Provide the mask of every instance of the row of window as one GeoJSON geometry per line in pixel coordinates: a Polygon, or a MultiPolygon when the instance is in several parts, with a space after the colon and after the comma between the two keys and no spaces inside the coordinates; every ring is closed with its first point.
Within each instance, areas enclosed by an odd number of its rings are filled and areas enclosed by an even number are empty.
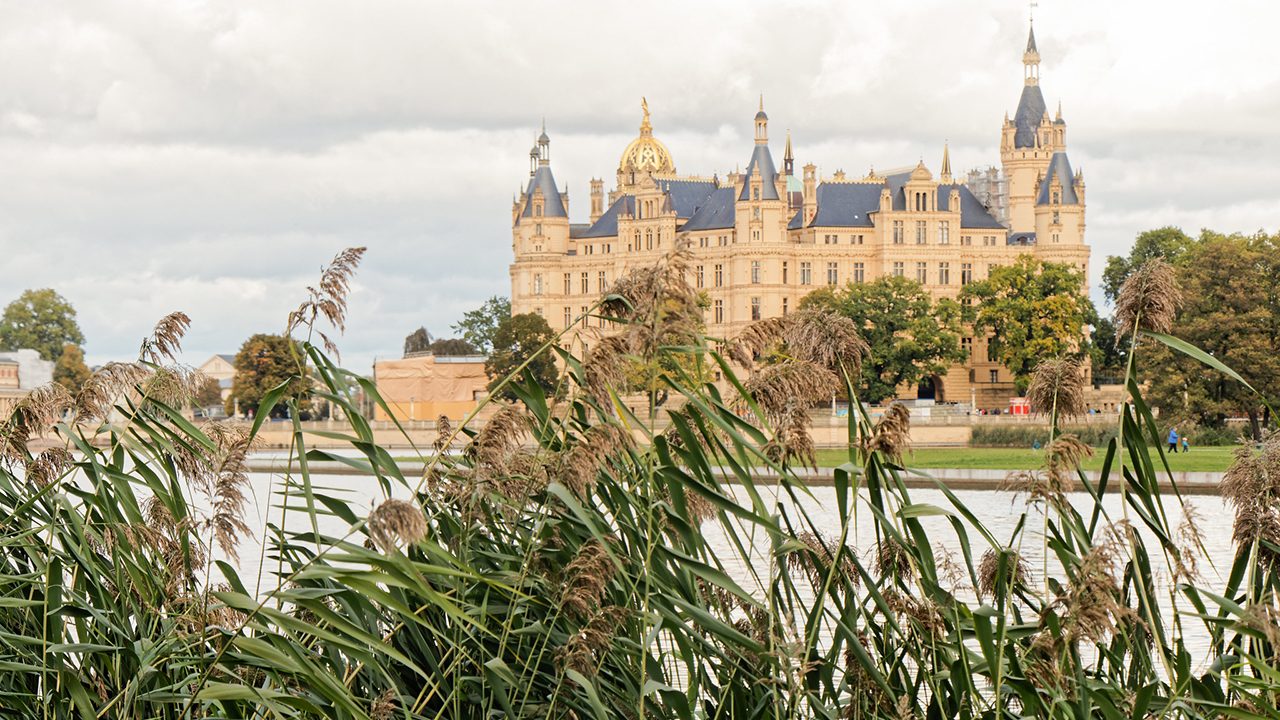
{"type": "MultiPolygon", "coordinates": [[[[939,261],[936,268],[936,285],[948,285],[952,283],[952,263],[939,261]]],[[[799,265],[799,285],[813,285],[813,262],[801,261],[799,265]]],[[[840,285],[840,270],[838,262],[826,262],[826,284],[832,286],[840,285]]],[[[914,267],[914,279],[921,284],[929,284],[930,276],[928,262],[915,262],[914,267]]],[[[973,263],[960,263],[959,272],[960,285],[967,285],[974,281],[973,263]]],[[[712,266],[712,287],[724,287],[724,264],[718,263],[712,266]]],[[[579,272],[577,287],[580,294],[591,294],[590,272],[579,272]]],[[[753,285],[762,283],[762,262],[757,260],[750,263],[750,281],[753,285]]],[[[866,281],[865,263],[853,262],[851,282],[862,283],[866,281]]],[[[596,271],[595,294],[603,294],[608,288],[607,271],[596,271]]],[[[697,288],[706,288],[706,265],[696,265],[694,269],[694,281],[697,288]]],[[[563,295],[574,294],[574,273],[563,273],[563,295]]],[[[543,275],[537,272],[533,277],[533,295],[543,295],[545,290],[543,275]]],[[[907,277],[907,264],[902,261],[893,261],[891,272],[894,277],[907,277]]],[[[783,260],[781,268],[781,283],[785,285],[790,283],[789,262],[783,260]]]]}
{"type": "MultiPolygon", "coordinates": [[[[838,245],[840,242],[840,235],[836,234],[825,234],[823,240],[823,244],[830,245],[838,245]]],[[[849,244],[856,245],[864,245],[864,235],[860,234],[849,234],[849,244]]]]}
{"type": "MultiPolygon", "coordinates": [[[[899,245],[905,244],[906,230],[905,220],[894,220],[892,226],[892,243],[899,245]]],[[[928,221],[920,220],[915,222],[915,244],[920,245],[928,244],[928,221]]],[[[937,223],[938,229],[938,244],[945,245],[950,245],[950,232],[949,221],[940,221],[937,223]]],[[[961,245],[971,245],[971,236],[962,236],[961,245]]]]}

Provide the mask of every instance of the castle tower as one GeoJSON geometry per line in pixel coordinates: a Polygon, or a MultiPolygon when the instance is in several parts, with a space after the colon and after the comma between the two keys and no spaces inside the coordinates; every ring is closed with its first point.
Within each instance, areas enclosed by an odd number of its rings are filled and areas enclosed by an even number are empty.
{"type": "Polygon", "coordinates": [[[778,173],[768,146],[768,117],[763,108],[763,100],[761,96],[759,109],[754,118],[754,150],[744,174],[738,178],[737,199],[735,211],[735,224],[738,242],[758,243],[765,242],[781,242],[785,240],[785,228],[788,220],[787,177],[778,173]]]}
{"type": "Polygon", "coordinates": [[[603,180],[598,178],[592,178],[590,182],[590,208],[589,223],[594,224],[604,212],[604,201],[603,180]]]}
{"type": "Polygon", "coordinates": [[[951,184],[953,181],[951,166],[949,155],[949,143],[944,142],[944,149],[941,166],[940,177],[940,182],[944,184],[951,184]]]}
{"type": "Polygon", "coordinates": [[[1013,232],[1035,232],[1034,211],[1038,180],[1046,175],[1054,152],[1065,152],[1065,122],[1050,120],[1040,85],[1039,63],[1041,59],[1032,26],[1023,56],[1024,72],[1024,85],[1015,115],[1012,120],[1006,117],[1002,130],[1001,153],[1003,171],[1008,183],[1008,208],[1010,228],[1013,232]]]}
{"type": "Polygon", "coordinates": [[[533,312],[539,309],[539,303],[551,279],[530,270],[531,262],[535,264],[542,258],[565,254],[569,245],[569,225],[567,195],[558,189],[550,165],[550,140],[543,122],[542,131],[530,152],[531,170],[527,186],[513,205],[513,249],[515,260],[510,269],[512,284],[513,313],[533,312]]]}

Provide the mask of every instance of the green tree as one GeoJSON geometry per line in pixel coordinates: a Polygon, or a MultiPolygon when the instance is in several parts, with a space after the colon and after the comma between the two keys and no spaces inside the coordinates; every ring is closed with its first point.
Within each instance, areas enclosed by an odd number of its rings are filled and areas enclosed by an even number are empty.
{"type": "Polygon", "coordinates": [[[93,374],[85,362],[83,350],[77,345],[66,343],[62,348],[53,370],[53,380],[73,394],[77,392],[93,374]]]}
{"type": "MultiPolygon", "coordinates": [[[[1184,301],[1173,332],[1233,368],[1274,405],[1280,400],[1280,294],[1275,281],[1280,275],[1280,235],[1226,236],[1206,230],[1174,263],[1184,301]]],[[[1206,372],[1198,362],[1159,345],[1146,355],[1150,359],[1142,378],[1150,382],[1149,399],[1166,416],[1185,419],[1201,425],[1221,428],[1229,417],[1249,417],[1253,437],[1260,438],[1262,426],[1268,422],[1266,405],[1245,386],[1217,372],[1206,372]]]]}
{"type": "MultiPolygon", "coordinates": [[[[485,364],[486,372],[491,380],[489,387],[491,393],[503,379],[536,353],[546,344],[555,338],[555,334],[542,316],[532,313],[527,313],[506,317],[500,322],[493,336],[493,345],[485,364]]],[[[532,360],[526,369],[548,393],[554,392],[557,380],[557,372],[552,351],[546,351],[532,360]]],[[[498,395],[510,399],[515,397],[508,387],[498,395]]]]}
{"type": "Polygon", "coordinates": [[[57,362],[66,344],[81,346],[85,341],[76,319],[76,313],[72,305],[54,290],[45,288],[25,291],[6,307],[0,319],[0,349],[11,350],[26,348],[37,350],[43,359],[57,362]]]}
{"type": "Polygon", "coordinates": [[[801,307],[817,307],[831,310],[846,316],[862,329],[863,337],[871,349],[863,363],[860,393],[864,401],[877,403],[894,396],[900,386],[918,384],[926,378],[945,372],[949,366],[966,358],[961,342],[963,331],[960,305],[953,300],[943,299],[934,302],[920,284],[905,278],[888,276],[866,284],[852,283],[839,290],[826,288],[815,291],[801,301],[801,307]]]}
{"type": "Polygon", "coordinates": [[[1117,341],[1116,328],[1113,319],[1109,317],[1099,318],[1094,325],[1090,340],[1090,355],[1093,366],[1093,375],[1098,376],[1117,376],[1123,374],[1126,357],[1126,351],[1123,344],[1117,341]]]}
{"type": "Polygon", "coordinates": [[[223,402],[220,385],[218,381],[212,378],[205,377],[201,382],[192,399],[194,407],[205,408],[221,405],[223,402]]]}
{"type": "Polygon", "coordinates": [[[993,268],[988,279],[965,286],[961,294],[962,301],[970,301],[969,317],[976,332],[988,333],[997,360],[1012,372],[1019,392],[1024,391],[1035,366],[1044,358],[1080,354],[1088,350],[1084,330],[1085,325],[1096,321],[1096,312],[1084,292],[1084,275],[1071,265],[1045,262],[1028,255],[1021,255],[1013,264],[993,268]]]}
{"type": "Polygon", "coordinates": [[[478,309],[464,313],[463,319],[451,327],[454,331],[462,334],[462,338],[483,353],[488,353],[496,347],[496,339],[499,328],[503,321],[511,317],[511,305],[508,298],[495,296],[487,300],[478,309]]]}
{"type": "Polygon", "coordinates": [[[441,338],[433,341],[429,346],[430,351],[435,355],[442,356],[475,355],[478,352],[476,348],[466,340],[458,338],[441,338]]]}
{"type": "Polygon", "coordinates": [[[1109,303],[1115,301],[1121,287],[1130,274],[1150,259],[1160,258],[1174,264],[1195,242],[1179,228],[1168,226],[1140,233],[1127,257],[1109,256],[1103,272],[1102,288],[1109,303]]]}
{"type": "Polygon", "coordinates": [[[265,410],[275,416],[280,416],[284,411],[286,401],[291,398],[301,398],[306,392],[307,382],[299,376],[299,362],[303,352],[296,341],[279,335],[269,334],[255,334],[246,340],[236,355],[234,360],[235,374],[230,395],[227,401],[227,412],[232,412],[237,403],[241,412],[252,411],[256,414],[264,410],[258,407],[265,394],[285,381],[290,381],[288,390],[275,407],[265,410]]]}
{"type": "Polygon", "coordinates": [[[404,356],[408,357],[413,354],[427,351],[432,341],[431,337],[425,327],[420,327],[405,338],[404,345],[404,356]]]}

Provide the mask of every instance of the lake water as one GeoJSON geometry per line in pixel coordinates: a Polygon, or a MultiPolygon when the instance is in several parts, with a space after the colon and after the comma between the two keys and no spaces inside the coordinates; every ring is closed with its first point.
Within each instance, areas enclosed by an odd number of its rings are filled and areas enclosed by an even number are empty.
{"type": "MultiPolygon", "coordinates": [[[[1219,496],[1203,496],[1187,499],[1198,513],[1207,558],[1201,561],[1202,587],[1214,589],[1223,587],[1233,559],[1231,511],[1219,496]]],[[[962,490],[955,494],[1000,543],[1008,543],[1026,503],[1012,493],[1000,491],[962,490]]],[[[763,577],[767,577],[768,538],[759,530],[751,540],[752,558],[743,561],[727,540],[723,527],[715,519],[705,522],[703,532],[732,577],[745,589],[763,595],[751,566],[763,577]]],[[[356,516],[364,517],[383,497],[375,482],[365,477],[330,475],[311,478],[318,491],[346,500],[356,516]]],[[[798,505],[827,537],[838,538],[841,526],[834,487],[811,487],[812,497],[802,497],[798,505]]],[[[271,491],[280,491],[279,477],[261,473],[250,476],[256,502],[247,519],[260,538],[269,511],[273,522],[279,523],[278,497],[269,503],[271,491]]],[[[274,561],[270,561],[259,582],[260,547],[256,537],[247,539],[240,545],[240,577],[247,587],[274,588],[274,561]]],[[[1041,517],[1039,508],[1030,509],[1020,549],[1030,568],[1034,587],[1042,584],[1041,517]]],[[[957,562],[961,562],[959,541],[948,518],[940,515],[919,518],[934,543],[955,553],[957,562]]],[[[851,527],[849,544],[869,563],[867,550],[875,547],[874,526],[864,497],[861,501],[856,535],[851,527]]],[[[914,489],[909,492],[913,503],[927,503],[949,511],[953,506],[940,490],[914,489]]],[[[1207,655],[1207,634],[1192,635],[1199,620],[1186,620],[1192,652],[1199,660],[1207,655]]],[[[335,517],[321,517],[321,531],[338,537],[346,534],[348,527],[335,517]]],[[[1123,518],[1120,496],[1110,493],[1102,505],[1113,521],[1123,518]]],[[[967,527],[975,563],[988,547],[980,534],[967,527]]],[[[1087,494],[1073,494],[1072,502],[1087,519],[1093,503],[1087,494]]],[[[300,530],[310,527],[304,514],[291,511],[288,528],[300,530]]],[[[1175,500],[1166,500],[1171,525],[1177,527],[1183,516],[1175,500]]],[[[1158,546],[1148,532],[1139,527],[1155,563],[1160,561],[1158,546]]],[[[804,527],[789,497],[783,504],[797,529],[804,527]]],[[[973,590],[961,586],[956,595],[972,602],[973,590]]],[[[1048,573],[1062,577],[1055,559],[1051,558],[1048,573]]],[[[1167,572],[1156,579],[1167,584],[1167,572]]],[[[400,489],[396,495],[407,496],[408,492],[400,489]]],[[[1164,604],[1168,604],[1167,592],[1163,592],[1164,604]]]]}

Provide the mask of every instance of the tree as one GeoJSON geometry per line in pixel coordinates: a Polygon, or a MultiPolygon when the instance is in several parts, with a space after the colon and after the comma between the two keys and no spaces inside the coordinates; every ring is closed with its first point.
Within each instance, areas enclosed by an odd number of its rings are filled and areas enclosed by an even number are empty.
{"type": "Polygon", "coordinates": [[[77,392],[93,374],[85,362],[83,351],[78,345],[67,343],[62,348],[53,370],[53,380],[73,394],[77,392]]]}
{"type": "Polygon", "coordinates": [[[236,355],[234,362],[235,374],[230,395],[227,401],[227,410],[230,414],[237,403],[240,411],[262,412],[259,405],[265,394],[285,381],[291,382],[288,389],[275,407],[265,410],[275,417],[283,415],[286,400],[303,397],[308,383],[298,376],[302,351],[297,342],[283,336],[271,334],[255,334],[246,340],[236,355]]]}
{"type": "Polygon", "coordinates": [[[1087,351],[1084,325],[1096,321],[1096,312],[1084,292],[1084,276],[1072,266],[1042,261],[1029,255],[1022,255],[1013,264],[993,268],[988,279],[965,286],[961,294],[962,301],[971,301],[969,317],[976,332],[987,332],[997,360],[1012,372],[1019,392],[1024,391],[1035,366],[1044,358],[1081,354],[1087,351]]]}
{"type": "Polygon", "coordinates": [[[0,320],[0,349],[13,350],[28,348],[38,351],[43,359],[57,362],[66,344],[81,346],[85,341],[76,319],[76,313],[71,304],[54,290],[45,288],[25,291],[6,307],[0,320]]]}
{"type": "Polygon", "coordinates": [[[839,290],[826,288],[815,291],[801,301],[801,307],[816,307],[830,310],[850,318],[860,329],[871,350],[863,362],[860,393],[863,400],[875,403],[894,397],[899,386],[919,384],[925,378],[945,372],[949,366],[966,358],[961,342],[961,307],[954,300],[942,299],[934,302],[920,284],[905,278],[890,276],[865,284],[852,283],[839,290]]]}
{"type": "Polygon", "coordinates": [[[1109,256],[1103,274],[1102,288],[1108,301],[1114,303],[1122,285],[1129,275],[1151,258],[1160,258],[1174,264],[1195,242],[1179,228],[1168,226],[1140,233],[1127,257],[1109,256]]]}
{"type": "Polygon", "coordinates": [[[1102,376],[1118,376],[1123,374],[1127,356],[1127,348],[1116,338],[1116,328],[1112,318],[1106,317],[1098,320],[1094,325],[1090,340],[1090,356],[1093,366],[1093,373],[1095,377],[1102,376]]]}
{"type": "Polygon", "coordinates": [[[496,337],[499,327],[504,320],[511,317],[511,305],[508,298],[495,296],[484,302],[480,308],[464,313],[463,319],[451,328],[456,332],[461,333],[463,338],[479,351],[488,354],[496,345],[496,337]]]}
{"type": "MultiPolygon", "coordinates": [[[[508,316],[498,325],[493,337],[493,345],[485,364],[486,372],[490,378],[489,388],[491,392],[513,371],[554,339],[555,334],[542,316],[531,313],[508,316]]],[[[557,375],[553,351],[547,350],[528,363],[527,370],[548,394],[555,390],[557,375]]],[[[516,397],[509,387],[497,395],[510,399],[516,397]]]]}
{"type": "Polygon", "coordinates": [[[425,327],[420,327],[405,338],[404,345],[404,357],[408,357],[413,354],[420,353],[428,351],[432,340],[425,327]]]}
{"type": "MultiPolygon", "coordinates": [[[[1232,368],[1275,405],[1280,398],[1280,294],[1275,279],[1280,276],[1280,235],[1228,236],[1206,231],[1178,257],[1175,267],[1184,302],[1172,333],[1200,348],[1232,368]]],[[[1254,438],[1260,438],[1262,425],[1269,420],[1263,400],[1241,384],[1218,372],[1208,371],[1199,363],[1160,344],[1143,351],[1143,379],[1150,382],[1149,401],[1165,415],[1213,427],[1222,427],[1228,417],[1248,417],[1254,438]]]]}
{"type": "Polygon", "coordinates": [[[474,355],[478,353],[477,349],[470,343],[464,339],[454,338],[441,338],[432,342],[429,347],[430,351],[437,356],[445,356],[474,355]]]}
{"type": "Polygon", "coordinates": [[[223,402],[221,387],[218,381],[212,378],[204,377],[192,398],[193,406],[200,408],[206,408],[221,405],[223,402]]]}

